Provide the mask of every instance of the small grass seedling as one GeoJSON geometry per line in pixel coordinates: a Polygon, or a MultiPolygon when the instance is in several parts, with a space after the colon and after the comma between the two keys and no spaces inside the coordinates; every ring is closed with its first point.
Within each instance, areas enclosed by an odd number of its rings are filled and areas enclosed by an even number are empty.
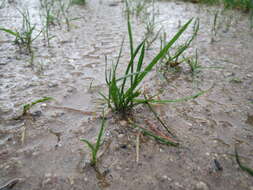
{"type": "Polygon", "coordinates": [[[155,20],[155,14],[154,1],[152,1],[152,10],[149,16],[145,17],[148,19],[145,21],[145,25],[146,31],[145,33],[146,45],[147,43],[146,48],[147,50],[150,49],[151,45],[159,38],[159,35],[162,29],[162,27],[160,27],[160,29],[156,31],[156,28],[157,24],[155,20]]]}
{"type": "Polygon", "coordinates": [[[93,144],[89,141],[85,139],[81,138],[80,140],[85,143],[86,143],[89,148],[90,148],[92,157],[91,158],[91,166],[95,167],[97,164],[97,154],[102,143],[101,142],[104,131],[105,122],[104,113],[103,114],[102,123],[100,128],[96,143],[94,144],[93,144]]]}
{"type": "Polygon", "coordinates": [[[70,23],[71,19],[70,19],[68,14],[70,6],[71,6],[71,1],[65,2],[61,0],[58,0],[59,8],[60,8],[59,10],[64,19],[67,26],[67,31],[70,31],[70,23]]]}
{"type": "Polygon", "coordinates": [[[246,172],[250,175],[253,176],[253,169],[250,168],[242,164],[240,160],[238,152],[235,146],[235,153],[236,161],[239,166],[242,170],[246,172]]]}
{"type": "Polygon", "coordinates": [[[42,103],[49,100],[53,100],[53,98],[51,97],[45,97],[40,99],[39,99],[30,103],[24,105],[23,108],[23,112],[22,116],[26,115],[33,106],[39,103],[42,103]]]}
{"type": "Polygon", "coordinates": [[[188,65],[189,65],[192,76],[194,76],[199,72],[202,67],[199,62],[198,59],[198,53],[196,49],[195,58],[188,58],[187,61],[188,65]]]}
{"type": "Polygon", "coordinates": [[[40,0],[40,5],[42,12],[41,18],[43,27],[43,32],[44,38],[46,41],[48,46],[50,46],[50,40],[55,37],[53,36],[51,36],[50,33],[50,26],[55,25],[56,20],[57,20],[55,15],[54,12],[55,1],[44,0],[40,0]]]}

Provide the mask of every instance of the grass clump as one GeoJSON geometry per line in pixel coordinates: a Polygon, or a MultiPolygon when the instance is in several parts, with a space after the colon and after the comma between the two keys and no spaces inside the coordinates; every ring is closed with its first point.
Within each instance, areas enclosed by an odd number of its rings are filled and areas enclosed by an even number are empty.
{"type": "Polygon", "coordinates": [[[30,15],[28,10],[23,11],[18,10],[18,11],[22,16],[23,21],[22,22],[22,27],[20,31],[14,30],[13,30],[6,28],[0,27],[0,30],[9,34],[15,37],[14,43],[18,45],[20,49],[23,47],[25,47],[29,54],[30,53],[31,55],[32,51],[32,42],[38,38],[38,37],[41,33],[41,31],[36,35],[34,37],[34,33],[36,30],[36,25],[31,23],[31,20],[30,15]]]}
{"type": "MultiPolygon", "coordinates": [[[[107,102],[109,108],[116,112],[121,113],[126,113],[132,110],[132,108],[140,104],[144,104],[148,102],[153,103],[161,103],[176,102],[185,100],[185,98],[181,99],[173,100],[156,100],[152,98],[146,99],[141,98],[142,93],[139,86],[140,86],[144,78],[151,72],[153,68],[164,56],[169,50],[171,46],[175,43],[188,27],[192,21],[192,19],[185,23],[174,36],[148,64],[144,67],[145,47],[145,39],[135,49],[133,43],[132,31],[130,21],[128,17],[128,32],[130,44],[130,60],[127,66],[123,77],[117,77],[117,70],[122,51],[123,43],[122,43],[116,65],[113,65],[108,74],[107,68],[106,70],[106,83],[108,87],[108,96],[101,94],[107,102]],[[137,64],[134,63],[137,58],[137,64]]],[[[194,98],[200,95],[199,93],[198,95],[189,98],[194,98]]]]}
{"type": "Polygon", "coordinates": [[[102,123],[100,129],[97,139],[97,140],[95,144],[93,144],[89,141],[83,138],[79,139],[83,142],[86,143],[89,148],[90,148],[92,156],[91,161],[91,166],[96,166],[97,162],[97,155],[98,151],[101,146],[101,142],[104,131],[105,122],[104,113],[103,116],[102,123]]]}

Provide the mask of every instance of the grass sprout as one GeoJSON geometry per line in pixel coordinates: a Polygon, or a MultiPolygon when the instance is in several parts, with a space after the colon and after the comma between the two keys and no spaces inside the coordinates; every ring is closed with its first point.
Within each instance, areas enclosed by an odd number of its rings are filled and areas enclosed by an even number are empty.
{"type": "Polygon", "coordinates": [[[46,97],[39,99],[30,103],[24,105],[23,108],[23,114],[21,115],[26,115],[31,108],[35,105],[39,103],[42,103],[49,100],[53,100],[53,98],[51,97],[46,97]]]}
{"type": "Polygon", "coordinates": [[[199,72],[202,67],[199,62],[198,59],[198,53],[196,49],[195,57],[193,58],[189,58],[187,61],[188,65],[189,65],[192,76],[194,76],[199,72]]]}
{"type": "Polygon", "coordinates": [[[104,112],[103,113],[102,122],[99,132],[96,143],[94,144],[93,144],[89,141],[85,139],[81,138],[80,140],[85,143],[86,143],[89,148],[90,148],[92,156],[91,160],[91,164],[92,166],[96,166],[97,162],[97,154],[101,145],[102,135],[103,137],[105,123],[104,112]]]}
{"type": "Polygon", "coordinates": [[[56,20],[57,20],[56,16],[54,12],[55,1],[45,0],[40,0],[40,6],[42,10],[42,14],[43,18],[42,17],[43,27],[43,32],[44,38],[46,41],[48,46],[50,46],[50,40],[55,37],[53,36],[51,36],[50,33],[50,27],[51,25],[55,25],[56,20]]]}

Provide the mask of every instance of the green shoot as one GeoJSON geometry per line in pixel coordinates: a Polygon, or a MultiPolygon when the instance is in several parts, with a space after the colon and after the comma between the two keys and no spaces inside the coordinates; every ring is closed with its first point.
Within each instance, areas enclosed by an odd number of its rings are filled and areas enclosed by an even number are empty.
{"type": "Polygon", "coordinates": [[[46,41],[48,46],[50,46],[50,40],[55,37],[49,34],[51,25],[55,25],[55,21],[57,20],[55,15],[54,14],[54,9],[55,1],[44,0],[40,0],[40,6],[42,10],[42,15],[40,15],[44,17],[42,18],[43,26],[43,32],[44,38],[46,41]]]}
{"type": "Polygon", "coordinates": [[[92,156],[91,161],[91,166],[96,166],[97,162],[97,154],[99,149],[101,145],[101,142],[104,130],[105,123],[104,112],[103,114],[102,124],[100,128],[100,129],[96,143],[97,144],[93,144],[89,141],[85,139],[81,138],[80,140],[87,144],[88,147],[90,148],[92,156]]]}
{"type": "Polygon", "coordinates": [[[188,65],[189,65],[192,76],[195,76],[199,71],[202,67],[198,61],[198,54],[196,49],[195,58],[189,58],[187,61],[188,65]]]}
{"type": "Polygon", "coordinates": [[[23,114],[21,115],[26,115],[31,108],[35,105],[39,103],[42,103],[49,100],[53,100],[53,98],[51,97],[45,97],[41,99],[39,99],[37,100],[28,104],[25,104],[23,107],[23,114]]]}

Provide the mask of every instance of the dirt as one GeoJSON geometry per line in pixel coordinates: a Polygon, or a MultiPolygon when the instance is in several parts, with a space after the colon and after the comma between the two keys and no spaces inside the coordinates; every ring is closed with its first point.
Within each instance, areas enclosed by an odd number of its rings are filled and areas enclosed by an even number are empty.
{"type": "MultiPolygon", "coordinates": [[[[33,46],[35,54],[34,66],[30,66],[30,56],[19,52],[19,50],[12,42],[13,38],[2,32],[0,34],[0,171],[0,187],[11,180],[20,179],[12,189],[46,189],[113,189],[133,189],[214,190],[234,189],[239,190],[253,190],[253,178],[240,169],[235,160],[234,149],[237,144],[242,163],[253,168],[253,106],[252,102],[253,96],[253,33],[249,27],[248,16],[236,11],[228,11],[222,12],[220,8],[175,1],[164,1],[154,3],[158,11],[157,21],[171,37],[183,23],[193,17],[200,17],[200,30],[196,40],[188,51],[189,55],[194,53],[197,47],[201,65],[205,67],[194,79],[186,64],[181,65],[181,73],[166,72],[165,79],[160,72],[152,72],[144,83],[146,93],[152,95],[162,91],[160,99],[172,99],[179,98],[209,89],[206,93],[196,99],[184,102],[161,105],[154,105],[155,110],[177,137],[181,146],[175,147],[164,145],[146,136],[141,135],[125,121],[116,115],[109,114],[107,119],[103,145],[100,150],[104,152],[99,160],[98,167],[99,172],[89,166],[90,151],[79,138],[85,138],[95,142],[101,123],[101,104],[99,92],[107,92],[104,78],[105,56],[108,56],[108,63],[115,62],[123,37],[127,37],[127,23],[124,11],[124,3],[116,1],[95,1],[90,1],[84,6],[73,6],[70,10],[70,18],[80,18],[71,22],[69,32],[65,24],[53,26],[51,33],[55,36],[51,41],[51,47],[46,47],[42,36],[35,40],[33,46]],[[36,105],[31,110],[32,115],[19,120],[13,119],[22,112],[22,105],[45,96],[53,96],[54,100],[36,105]],[[212,35],[214,14],[219,11],[217,36],[212,35]],[[140,143],[138,163],[137,161],[136,147],[137,135],[140,143]]],[[[40,26],[38,0],[17,2],[7,2],[0,10],[0,26],[17,29],[22,21],[15,7],[27,7],[31,12],[32,20],[40,26]]],[[[159,123],[146,106],[139,106],[134,111],[132,118],[142,126],[147,126],[151,123],[161,128],[159,123]]],[[[143,37],[145,26],[138,18],[133,17],[133,32],[135,40],[139,42],[143,37]]],[[[127,41],[124,46],[120,69],[123,70],[129,54],[127,41]]],[[[158,39],[152,50],[148,51],[146,60],[151,59],[159,49],[158,39]]],[[[190,27],[180,41],[184,41],[191,33],[190,27]]]]}

